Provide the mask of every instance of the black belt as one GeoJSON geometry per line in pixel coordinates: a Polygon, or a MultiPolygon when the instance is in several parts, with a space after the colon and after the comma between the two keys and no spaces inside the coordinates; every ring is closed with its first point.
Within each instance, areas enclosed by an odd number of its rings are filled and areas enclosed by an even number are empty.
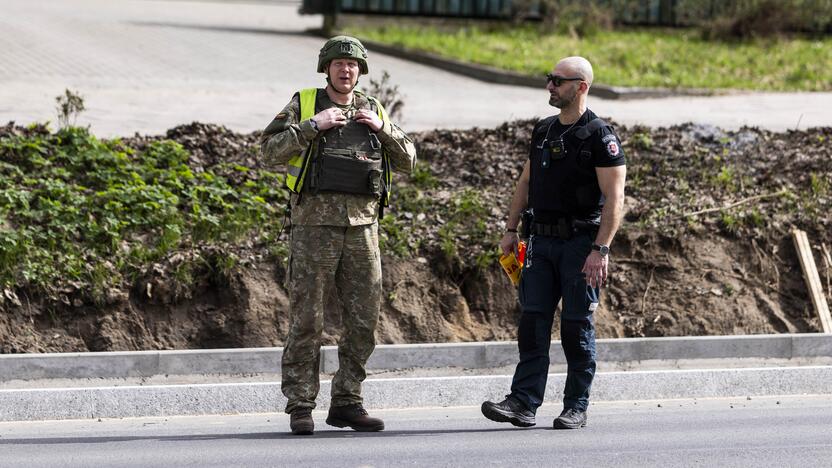
{"type": "Polygon", "coordinates": [[[531,226],[531,233],[537,235],[555,237],[565,240],[571,239],[576,234],[589,233],[591,236],[597,233],[598,229],[597,225],[583,221],[571,220],[564,218],[559,218],[555,224],[549,224],[533,223],[531,226]]]}

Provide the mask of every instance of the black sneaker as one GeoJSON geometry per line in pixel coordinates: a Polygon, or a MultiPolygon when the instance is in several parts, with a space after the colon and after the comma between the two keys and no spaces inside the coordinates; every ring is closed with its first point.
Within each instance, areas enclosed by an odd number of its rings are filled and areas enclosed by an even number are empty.
{"type": "Polygon", "coordinates": [[[587,416],[586,411],[581,411],[573,408],[569,408],[563,410],[559,417],[553,420],[553,425],[554,429],[576,429],[587,426],[587,416]]]}
{"type": "Polygon", "coordinates": [[[314,422],[312,417],[310,408],[300,408],[293,411],[290,415],[290,425],[291,433],[295,435],[312,435],[314,432],[314,422]]]}
{"type": "Polygon", "coordinates": [[[529,427],[535,425],[535,414],[527,408],[517,399],[509,395],[502,402],[496,403],[489,401],[484,402],[481,407],[481,411],[486,418],[496,422],[508,422],[515,426],[522,427],[529,427]]]}

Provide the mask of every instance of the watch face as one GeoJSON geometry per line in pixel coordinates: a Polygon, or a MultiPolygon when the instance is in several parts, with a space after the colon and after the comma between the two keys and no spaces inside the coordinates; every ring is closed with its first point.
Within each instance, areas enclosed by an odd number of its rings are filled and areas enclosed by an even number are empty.
{"type": "Polygon", "coordinates": [[[597,251],[603,256],[605,256],[609,254],[610,250],[608,246],[604,245],[592,244],[592,249],[597,251]]]}

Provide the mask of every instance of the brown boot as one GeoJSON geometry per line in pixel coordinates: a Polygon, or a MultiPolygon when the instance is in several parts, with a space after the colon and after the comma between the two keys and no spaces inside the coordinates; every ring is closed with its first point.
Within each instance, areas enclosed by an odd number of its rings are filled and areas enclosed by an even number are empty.
{"type": "Polygon", "coordinates": [[[312,417],[310,408],[298,408],[290,414],[290,428],[293,435],[312,435],[314,432],[314,422],[312,417]]]}
{"type": "Polygon", "coordinates": [[[328,425],[341,428],[348,426],[357,431],[364,432],[372,432],[384,430],[384,422],[380,419],[370,417],[361,404],[353,404],[344,406],[331,407],[326,421],[328,425]]]}

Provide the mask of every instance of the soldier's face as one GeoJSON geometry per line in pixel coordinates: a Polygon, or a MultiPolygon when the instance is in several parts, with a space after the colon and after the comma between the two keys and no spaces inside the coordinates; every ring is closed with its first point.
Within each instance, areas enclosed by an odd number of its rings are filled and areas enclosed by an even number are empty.
{"type": "Polygon", "coordinates": [[[346,93],[353,90],[360,74],[360,70],[358,61],[351,59],[335,59],[330,62],[328,73],[332,86],[336,88],[339,92],[346,93]]]}

